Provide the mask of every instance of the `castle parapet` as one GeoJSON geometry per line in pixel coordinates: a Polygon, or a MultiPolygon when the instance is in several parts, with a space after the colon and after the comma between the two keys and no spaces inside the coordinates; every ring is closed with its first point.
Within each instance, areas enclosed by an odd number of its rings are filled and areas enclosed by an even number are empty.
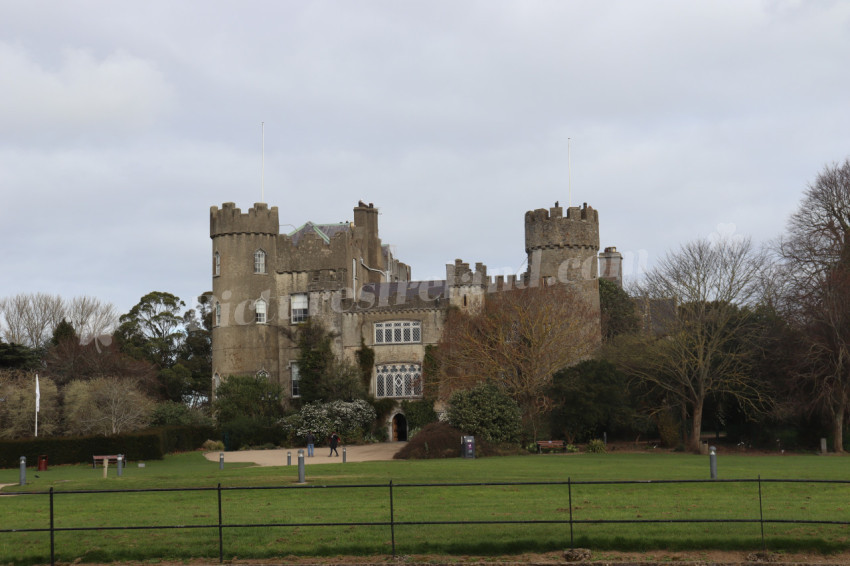
{"type": "Polygon", "coordinates": [[[568,207],[566,217],[562,213],[562,208],[557,206],[550,209],[538,209],[525,213],[525,231],[526,253],[539,249],[570,248],[592,248],[595,252],[599,247],[599,227],[598,212],[584,203],[584,207],[568,207]]]}
{"type": "Polygon", "coordinates": [[[475,264],[475,270],[470,269],[469,263],[465,263],[460,259],[456,259],[454,264],[446,264],[446,282],[449,287],[469,285],[487,286],[492,283],[487,274],[487,266],[479,262],[475,264]]]}
{"type": "Polygon", "coordinates": [[[210,207],[210,237],[231,234],[252,234],[279,235],[279,224],[278,207],[270,207],[265,203],[257,203],[244,214],[232,202],[223,203],[221,210],[216,206],[210,207]]]}

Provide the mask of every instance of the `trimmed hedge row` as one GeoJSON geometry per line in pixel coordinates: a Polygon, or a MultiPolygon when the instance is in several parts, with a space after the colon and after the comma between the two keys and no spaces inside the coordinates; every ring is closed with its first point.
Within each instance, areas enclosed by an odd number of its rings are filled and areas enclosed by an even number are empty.
{"type": "Polygon", "coordinates": [[[18,468],[21,456],[27,457],[27,467],[36,467],[40,455],[47,455],[49,465],[88,463],[92,462],[92,456],[99,455],[124,454],[128,460],[134,461],[163,459],[164,454],[172,452],[194,450],[200,447],[208,439],[218,438],[218,433],[213,427],[192,427],[186,426],[151,429],[142,432],[115,436],[57,437],[34,438],[21,440],[0,441],[0,468],[18,468]]]}

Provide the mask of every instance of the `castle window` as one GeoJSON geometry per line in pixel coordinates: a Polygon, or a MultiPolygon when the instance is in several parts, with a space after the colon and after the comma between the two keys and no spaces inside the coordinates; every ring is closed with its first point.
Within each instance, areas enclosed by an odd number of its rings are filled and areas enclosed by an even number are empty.
{"type": "Polygon", "coordinates": [[[214,311],[214,321],[215,321],[214,325],[216,326],[220,326],[221,322],[221,303],[217,301],[216,300],[214,311]]]}
{"type": "Polygon", "coordinates": [[[258,324],[265,324],[267,321],[267,304],[263,299],[259,299],[254,303],[255,311],[255,322],[258,324]]]}
{"type": "Polygon", "coordinates": [[[388,322],[377,322],[374,324],[375,336],[374,344],[390,344],[421,343],[421,321],[390,321],[388,322]]]}
{"type": "Polygon", "coordinates": [[[390,397],[394,398],[407,397],[422,397],[422,389],[421,366],[417,364],[389,364],[376,366],[376,398],[390,397]]]}
{"type": "Polygon", "coordinates": [[[254,252],[254,273],[261,274],[266,273],[266,252],[260,249],[254,252]]]}
{"type": "Polygon", "coordinates": [[[291,314],[291,322],[294,324],[305,321],[309,315],[309,308],[308,295],[303,293],[301,294],[294,294],[290,296],[291,314]]]}
{"type": "Polygon", "coordinates": [[[297,362],[293,362],[290,364],[291,384],[291,395],[294,399],[300,397],[300,371],[297,362]]]}
{"type": "Polygon", "coordinates": [[[212,390],[214,394],[217,389],[221,383],[221,379],[219,374],[215,373],[213,377],[212,390]]]}
{"type": "Polygon", "coordinates": [[[256,376],[261,379],[268,380],[269,376],[269,375],[268,371],[264,370],[259,370],[261,371],[257,372],[256,376]]]}
{"type": "Polygon", "coordinates": [[[219,276],[221,271],[221,260],[220,253],[216,251],[214,255],[214,259],[213,274],[215,276],[219,276]]]}

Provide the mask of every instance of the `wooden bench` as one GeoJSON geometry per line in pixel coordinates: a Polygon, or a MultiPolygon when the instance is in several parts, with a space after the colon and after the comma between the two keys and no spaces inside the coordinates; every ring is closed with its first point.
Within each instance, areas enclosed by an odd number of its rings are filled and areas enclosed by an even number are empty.
{"type": "MultiPolygon", "coordinates": [[[[98,464],[103,467],[103,463],[106,459],[110,463],[114,463],[117,465],[119,455],[93,455],[93,468],[97,468],[98,464]]],[[[124,462],[126,465],[126,457],[124,457],[124,462]]]]}
{"type": "Polygon", "coordinates": [[[536,441],[538,454],[542,453],[542,449],[546,449],[550,450],[555,449],[562,449],[566,454],[566,445],[565,441],[561,440],[550,440],[546,441],[536,441]]]}

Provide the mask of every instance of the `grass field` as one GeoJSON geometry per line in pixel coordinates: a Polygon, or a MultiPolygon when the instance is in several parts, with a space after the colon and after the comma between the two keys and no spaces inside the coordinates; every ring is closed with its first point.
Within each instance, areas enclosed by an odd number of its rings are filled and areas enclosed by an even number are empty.
{"type": "MultiPolygon", "coordinates": [[[[574,545],[598,549],[639,550],[661,549],[761,549],[762,541],[759,523],[604,523],[611,520],[758,519],[762,511],[766,520],[790,519],[850,521],[850,484],[747,482],[599,484],[581,482],[629,480],[708,480],[709,457],[666,453],[535,455],[496,458],[318,464],[307,466],[308,488],[297,486],[297,467],[258,467],[228,463],[223,471],[196,452],[145,463],[144,469],[131,462],[120,479],[112,467],[106,480],[100,470],[85,466],[58,466],[41,473],[28,469],[28,486],[7,486],[2,493],[34,493],[0,498],[0,531],[49,528],[49,489],[53,487],[55,528],[184,525],[175,530],[56,531],[56,559],[62,562],[202,558],[218,559],[218,529],[191,525],[218,525],[218,490],[99,493],[73,493],[69,491],[214,488],[221,483],[222,515],[223,528],[224,558],[267,558],[294,555],[389,555],[394,535],[397,554],[443,553],[498,554],[562,549],[571,545],[569,523],[480,524],[495,521],[569,521],[594,521],[573,525],[574,545]],[[569,478],[573,485],[494,485],[432,486],[441,483],[566,482],[569,478]],[[390,479],[392,483],[394,533],[388,525],[354,525],[350,523],[390,522],[390,479]],[[443,521],[479,521],[468,525],[400,524],[443,521]],[[287,526],[245,528],[268,522],[287,526]],[[304,523],[338,523],[328,528],[304,523]]],[[[804,455],[758,456],[718,455],[719,479],[791,479],[850,480],[850,459],[804,455]]],[[[765,523],[765,542],[771,550],[841,551],[847,549],[850,533],[846,525],[804,525],[792,523],[765,523]]],[[[0,563],[30,564],[49,562],[49,532],[0,532],[0,563]]],[[[0,483],[18,483],[19,470],[0,470],[0,483]]]]}

